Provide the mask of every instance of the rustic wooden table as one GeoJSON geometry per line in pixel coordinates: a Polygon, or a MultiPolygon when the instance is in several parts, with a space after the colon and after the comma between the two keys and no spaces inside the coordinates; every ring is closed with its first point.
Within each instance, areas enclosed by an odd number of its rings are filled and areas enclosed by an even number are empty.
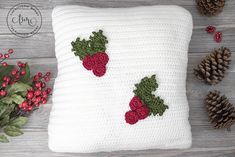
{"type": "MultiPolygon", "coordinates": [[[[192,13],[194,21],[194,29],[192,38],[189,49],[189,57],[187,81],[187,92],[190,108],[190,122],[192,126],[193,142],[191,149],[183,150],[157,150],[135,151],[123,151],[107,153],[83,154],[72,154],[54,153],[49,150],[47,146],[47,129],[49,113],[52,105],[51,101],[44,107],[35,112],[31,117],[29,123],[23,128],[24,134],[23,136],[12,138],[10,144],[0,144],[0,157],[51,157],[58,156],[62,157],[79,156],[102,156],[129,157],[133,156],[156,157],[235,157],[235,125],[230,133],[225,130],[214,130],[209,123],[203,103],[203,99],[208,91],[213,89],[217,89],[226,94],[229,99],[235,104],[235,0],[227,0],[224,10],[219,16],[207,18],[199,15],[196,9],[194,0],[115,0],[39,0],[41,1],[33,0],[22,1],[16,0],[0,0],[0,45],[1,51],[12,47],[16,53],[12,56],[11,63],[20,60],[28,62],[32,68],[32,73],[36,73],[36,71],[52,71],[56,78],[57,68],[54,49],[54,35],[52,31],[51,18],[51,13],[54,6],[59,5],[72,4],[99,7],[126,7],[146,5],[180,5],[187,9],[192,13]],[[215,86],[208,86],[203,84],[193,76],[193,69],[208,52],[214,48],[224,45],[233,51],[232,64],[224,80],[219,84],[215,86]],[[40,11],[42,15],[42,26],[38,33],[29,38],[21,38],[14,35],[9,31],[6,21],[7,14],[12,6],[23,2],[31,3],[36,6],[40,11]],[[218,44],[214,42],[211,36],[205,33],[204,28],[211,24],[217,26],[218,30],[223,31],[223,42],[218,44]]],[[[52,79],[51,84],[52,86],[54,79],[52,79]]]]}

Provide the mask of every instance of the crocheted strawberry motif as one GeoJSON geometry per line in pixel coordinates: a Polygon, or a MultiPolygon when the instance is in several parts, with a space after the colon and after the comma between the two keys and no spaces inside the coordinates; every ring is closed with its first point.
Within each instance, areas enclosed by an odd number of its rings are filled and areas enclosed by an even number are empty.
{"type": "Polygon", "coordinates": [[[136,89],[133,91],[135,95],[131,100],[129,104],[131,110],[130,110],[125,113],[125,117],[126,123],[130,124],[132,125],[136,123],[140,120],[142,120],[146,118],[151,115],[157,116],[156,115],[162,116],[166,109],[168,109],[168,106],[164,104],[164,100],[162,99],[158,96],[157,97],[151,93],[157,90],[158,85],[156,81],[155,75],[152,75],[150,78],[146,77],[143,78],[139,84],[135,84],[136,89]]]}
{"type": "Polygon", "coordinates": [[[138,116],[136,112],[134,111],[129,111],[125,113],[125,118],[126,122],[130,124],[134,124],[138,122],[138,116]]]}
{"type": "Polygon", "coordinates": [[[143,104],[138,96],[134,96],[131,100],[129,104],[130,107],[132,111],[134,111],[139,108],[143,106],[143,104]]]}
{"type": "Polygon", "coordinates": [[[92,34],[89,38],[89,40],[82,39],[78,37],[76,40],[71,43],[72,47],[73,47],[72,50],[76,56],[79,56],[80,60],[82,60],[84,68],[88,70],[92,70],[93,74],[98,77],[99,77],[103,76],[106,72],[106,64],[108,63],[109,59],[109,58],[106,52],[106,44],[108,43],[107,38],[103,35],[103,31],[101,30],[97,31],[99,32],[92,32],[92,34]]]}

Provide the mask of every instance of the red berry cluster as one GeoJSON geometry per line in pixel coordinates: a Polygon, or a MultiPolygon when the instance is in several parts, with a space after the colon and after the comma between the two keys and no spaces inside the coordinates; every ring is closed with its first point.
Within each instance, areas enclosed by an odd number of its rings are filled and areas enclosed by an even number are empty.
{"type": "Polygon", "coordinates": [[[205,27],[207,28],[205,29],[207,33],[212,34],[214,34],[214,40],[218,43],[220,43],[222,40],[222,33],[220,32],[216,32],[216,27],[211,25],[207,26],[209,27],[205,27]]]}
{"type": "Polygon", "coordinates": [[[49,96],[51,94],[52,90],[51,88],[46,88],[47,84],[45,83],[48,82],[50,79],[51,72],[47,72],[44,76],[41,72],[38,72],[33,78],[33,84],[32,89],[28,90],[25,101],[17,107],[25,111],[30,111],[35,108],[40,106],[42,104],[46,104],[49,96]]]}
{"type": "Polygon", "coordinates": [[[83,66],[88,70],[92,70],[94,75],[99,77],[103,76],[106,72],[106,64],[108,63],[109,59],[108,55],[104,52],[98,52],[92,55],[88,55],[84,57],[86,58],[83,59],[83,66]]]}
{"type": "Polygon", "coordinates": [[[6,66],[9,65],[5,62],[4,61],[5,59],[10,58],[10,54],[12,54],[14,52],[13,49],[8,49],[8,53],[2,54],[1,52],[0,55],[0,59],[2,59],[0,62],[2,65],[2,66],[6,66]]]}
{"type": "MultiPolygon", "coordinates": [[[[5,89],[7,88],[7,86],[11,85],[19,81],[21,77],[25,75],[26,73],[25,69],[26,65],[26,63],[18,62],[18,67],[16,67],[11,71],[11,75],[9,76],[3,76],[3,81],[0,87],[1,91],[0,89],[0,96],[4,97],[7,93],[5,89]]],[[[5,65],[6,68],[9,65],[5,65]]]]}
{"type": "Polygon", "coordinates": [[[127,123],[132,124],[130,125],[137,123],[139,119],[140,120],[144,119],[148,117],[150,111],[148,107],[142,103],[141,99],[137,96],[134,96],[131,100],[129,104],[129,105],[131,109],[131,110],[126,112],[125,115],[125,119],[127,123]]]}

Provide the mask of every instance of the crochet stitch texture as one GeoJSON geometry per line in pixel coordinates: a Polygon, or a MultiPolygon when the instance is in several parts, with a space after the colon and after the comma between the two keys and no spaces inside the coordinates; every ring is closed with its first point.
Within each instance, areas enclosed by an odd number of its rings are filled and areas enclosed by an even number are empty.
{"type": "Polygon", "coordinates": [[[191,38],[192,30],[192,17],[188,11],[178,6],[152,6],[128,8],[93,8],[78,6],[59,6],[54,9],[52,14],[53,28],[55,35],[55,49],[58,62],[58,73],[54,84],[53,103],[48,129],[49,139],[49,148],[54,151],[59,152],[72,152],[85,153],[105,151],[132,150],[155,149],[181,149],[191,147],[191,128],[188,120],[189,112],[188,104],[186,96],[186,73],[188,58],[188,46],[191,38]],[[127,125],[123,115],[129,108],[128,104],[133,96],[134,84],[140,81],[143,77],[155,74],[158,84],[158,89],[152,93],[162,98],[169,107],[162,116],[151,116],[140,122],[134,125],[127,125]],[[109,57],[109,61],[107,65],[108,72],[102,77],[98,78],[88,71],[81,65],[81,61],[71,51],[72,47],[70,42],[80,36],[88,40],[91,32],[100,30],[103,30],[108,41],[107,50],[109,57]]]}

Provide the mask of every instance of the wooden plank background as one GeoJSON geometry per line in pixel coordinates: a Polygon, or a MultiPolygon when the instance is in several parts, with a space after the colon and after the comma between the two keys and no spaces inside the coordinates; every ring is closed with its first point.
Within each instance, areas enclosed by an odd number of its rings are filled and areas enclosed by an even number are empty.
{"type": "Polygon", "coordinates": [[[231,102],[235,104],[235,15],[235,0],[226,0],[226,5],[223,12],[219,16],[209,18],[200,15],[197,11],[194,0],[42,0],[38,1],[34,0],[21,1],[17,0],[0,0],[0,47],[1,51],[13,48],[16,53],[12,56],[11,63],[15,62],[19,60],[26,61],[31,65],[33,73],[40,71],[52,71],[54,76],[51,82],[52,86],[57,72],[57,68],[54,50],[54,40],[51,23],[51,13],[54,6],[59,5],[72,4],[99,7],[129,7],[147,5],[180,5],[187,9],[192,13],[194,21],[194,29],[192,38],[189,49],[189,57],[187,81],[187,92],[190,108],[190,122],[192,127],[193,141],[192,148],[184,150],[156,150],[134,151],[123,151],[107,153],[80,154],[54,153],[49,150],[47,146],[47,131],[48,119],[51,107],[51,101],[32,115],[28,124],[22,129],[25,133],[23,136],[12,138],[10,144],[0,144],[0,157],[79,157],[101,156],[110,157],[174,157],[235,157],[235,125],[230,133],[225,130],[214,130],[209,123],[203,103],[203,99],[209,90],[216,89],[227,95],[231,102]],[[206,54],[211,50],[221,46],[226,46],[232,50],[233,54],[232,59],[233,59],[231,67],[228,71],[224,80],[219,84],[215,86],[211,86],[205,85],[193,77],[193,69],[206,54]],[[12,34],[9,30],[6,23],[6,17],[10,8],[15,5],[23,2],[30,3],[38,7],[42,14],[42,18],[43,22],[40,31],[35,35],[29,38],[20,38],[12,34]],[[205,33],[204,29],[208,24],[216,25],[218,30],[222,31],[223,35],[223,42],[218,44],[214,42],[211,36],[205,33]]]}

